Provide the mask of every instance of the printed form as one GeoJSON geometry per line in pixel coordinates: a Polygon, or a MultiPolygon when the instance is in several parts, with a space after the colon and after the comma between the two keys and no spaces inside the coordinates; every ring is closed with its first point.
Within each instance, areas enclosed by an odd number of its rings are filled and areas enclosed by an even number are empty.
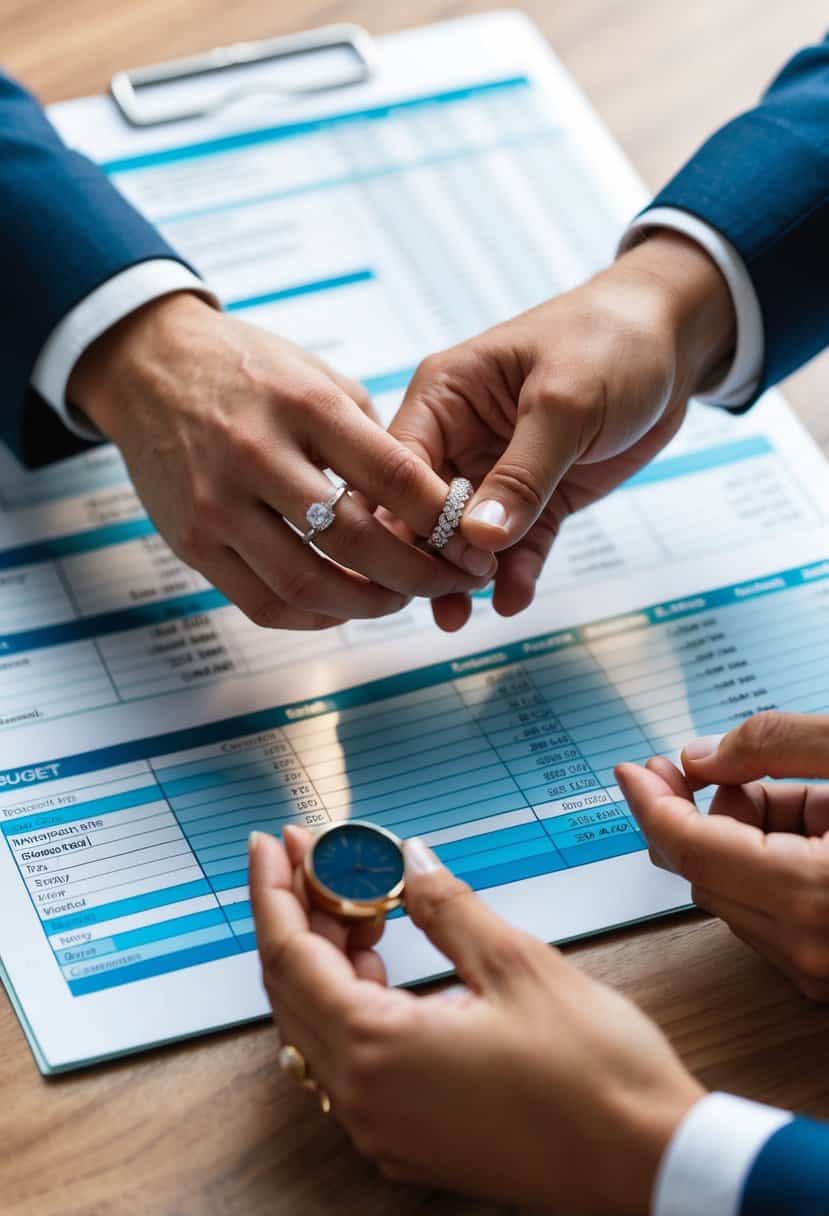
{"type": "MultiPolygon", "coordinates": [[[[110,446],[31,474],[0,449],[0,950],[5,981],[42,1071],[52,1072],[265,1015],[247,887],[246,844],[250,831],[360,817],[429,841],[448,865],[513,921],[548,940],[562,941],[688,905],[687,886],[655,869],[612,776],[614,763],[676,752],[693,734],[722,732],[761,708],[829,709],[829,497],[824,459],[779,398],[771,394],[743,419],[697,405],[669,449],[617,492],[566,524],[531,610],[509,621],[495,616],[486,592],[476,597],[472,623],[457,636],[440,634],[424,601],[385,621],[353,622],[317,636],[260,630],[172,553],[151,524],[110,446]]],[[[97,158],[114,183],[205,276],[228,310],[303,344],[368,385],[385,419],[390,419],[420,358],[575,284],[610,258],[622,229],[644,200],[641,187],[567,76],[523,17],[497,14],[384,38],[380,74],[361,89],[291,103],[254,101],[219,117],[139,132],[126,130],[105,98],[63,104],[53,114],[65,137],[97,158]]],[[[382,943],[392,982],[409,983],[446,972],[447,963],[397,914],[382,943]]]]}

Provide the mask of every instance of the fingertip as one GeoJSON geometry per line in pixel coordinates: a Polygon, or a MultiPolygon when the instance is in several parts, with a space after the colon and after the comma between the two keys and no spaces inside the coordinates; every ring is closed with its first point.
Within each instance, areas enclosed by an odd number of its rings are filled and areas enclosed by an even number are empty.
{"type": "Polygon", "coordinates": [[[418,876],[447,870],[435,852],[419,837],[412,837],[405,841],[403,846],[405,870],[405,874],[407,882],[418,876]]]}
{"type": "Polygon", "coordinates": [[[628,786],[635,779],[636,773],[641,767],[631,762],[621,762],[614,766],[613,772],[617,783],[622,787],[628,786]]]}
{"type": "Polygon", "coordinates": [[[432,601],[432,610],[435,622],[440,629],[446,632],[455,632],[462,628],[468,621],[471,615],[472,609],[471,597],[464,593],[455,593],[439,597],[432,601]]]}
{"type": "Polygon", "coordinates": [[[251,890],[290,886],[292,868],[285,851],[278,840],[266,832],[252,831],[248,839],[248,853],[249,881],[251,890]]]}
{"type": "Polygon", "coordinates": [[[292,866],[296,867],[303,861],[312,843],[312,836],[307,830],[292,824],[286,824],[283,829],[283,840],[287,854],[292,866]]]}

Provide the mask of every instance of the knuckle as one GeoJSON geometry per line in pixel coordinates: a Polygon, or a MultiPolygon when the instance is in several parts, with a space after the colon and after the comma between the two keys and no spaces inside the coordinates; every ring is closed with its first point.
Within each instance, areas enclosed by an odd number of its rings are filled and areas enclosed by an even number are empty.
{"type": "Polygon", "coordinates": [[[536,483],[536,476],[531,468],[515,459],[502,459],[492,474],[492,478],[501,485],[506,492],[534,514],[538,514],[546,505],[546,497],[536,483]]]}
{"type": "Polygon", "coordinates": [[[792,961],[799,976],[807,983],[829,983],[829,944],[812,936],[798,942],[792,952],[792,961]]]}
{"type": "Polygon", "coordinates": [[[407,448],[400,444],[394,443],[388,447],[382,458],[380,468],[382,484],[392,487],[399,496],[405,497],[416,492],[420,481],[421,461],[407,448]]]}
{"type": "Polygon", "coordinates": [[[443,919],[448,915],[461,912],[463,905],[477,899],[470,886],[461,880],[454,878],[435,889],[420,893],[418,904],[418,922],[420,927],[427,935],[431,935],[443,919]]]}
{"type": "MultiPolygon", "coordinates": [[[[491,970],[500,975],[515,977],[534,975],[538,973],[540,960],[539,943],[522,933],[510,930],[496,937],[487,952],[487,964],[491,970]]],[[[542,947],[544,960],[548,958],[546,948],[542,947]]]]}
{"type": "Polygon", "coordinates": [[[276,942],[267,938],[258,943],[259,953],[263,979],[269,994],[276,989],[280,977],[286,969],[290,967],[292,955],[300,941],[297,935],[289,937],[285,941],[276,942]]]}
{"type": "Polygon", "coordinates": [[[235,432],[232,447],[232,458],[237,468],[244,471],[245,480],[249,480],[252,476],[258,474],[271,477],[273,473],[270,457],[271,449],[267,443],[265,435],[254,431],[244,430],[235,432]]]}
{"type": "Polygon", "coordinates": [[[317,419],[329,419],[336,416],[342,410],[343,395],[337,386],[332,382],[326,379],[318,380],[314,378],[303,383],[298,390],[298,404],[305,412],[313,414],[317,419]]]}
{"type": "Polygon", "coordinates": [[[319,593],[319,576],[315,568],[310,565],[303,565],[283,574],[280,586],[280,595],[283,600],[294,607],[300,609],[309,609],[316,606],[319,593]]]}
{"type": "Polygon", "coordinates": [[[272,629],[279,627],[284,613],[284,605],[275,597],[270,597],[266,600],[253,605],[245,611],[245,615],[255,624],[263,628],[272,629]]]}
{"type": "Polygon", "coordinates": [[[425,357],[418,366],[416,373],[416,378],[428,381],[433,381],[438,380],[446,374],[447,370],[447,361],[445,352],[434,352],[425,357]]]}
{"type": "Polygon", "coordinates": [[[365,411],[370,410],[372,403],[371,395],[366,387],[360,382],[352,379],[349,383],[349,393],[353,400],[365,411]]]}
{"type": "Polygon", "coordinates": [[[553,380],[538,386],[533,396],[533,404],[545,413],[552,413],[575,424],[576,447],[584,452],[601,429],[607,392],[605,386],[600,383],[579,383],[564,388],[553,380]]]}
{"type": "Polygon", "coordinates": [[[774,750],[786,739],[786,719],[784,715],[775,710],[767,710],[759,713],[745,720],[736,730],[733,741],[734,747],[738,755],[750,757],[774,750]]]}
{"type": "Polygon", "coordinates": [[[357,568],[357,562],[364,557],[375,537],[375,522],[372,516],[362,512],[346,525],[332,530],[336,535],[336,551],[339,558],[352,568],[357,568]]]}

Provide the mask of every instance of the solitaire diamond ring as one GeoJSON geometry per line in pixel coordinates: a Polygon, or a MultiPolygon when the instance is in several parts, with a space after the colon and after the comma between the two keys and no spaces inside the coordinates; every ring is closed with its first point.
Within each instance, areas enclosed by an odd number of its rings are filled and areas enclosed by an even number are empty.
{"type": "Polygon", "coordinates": [[[301,536],[304,544],[309,544],[323,531],[332,525],[335,518],[335,509],[340,500],[348,492],[348,485],[344,482],[334,490],[326,500],[312,503],[307,510],[306,517],[310,529],[301,536]]]}
{"type": "Polygon", "coordinates": [[[452,479],[442,510],[429,539],[430,546],[436,550],[442,550],[457,530],[465,507],[474,491],[473,485],[467,478],[457,477],[452,479]]]}

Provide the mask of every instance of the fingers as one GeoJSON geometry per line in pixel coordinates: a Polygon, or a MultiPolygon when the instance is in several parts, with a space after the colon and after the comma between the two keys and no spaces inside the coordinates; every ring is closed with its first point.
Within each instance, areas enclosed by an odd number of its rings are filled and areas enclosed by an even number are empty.
{"type": "Polygon", "coordinates": [[[741,786],[725,786],[718,789],[712,801],[709,813],[727,815],[759,827],[766,833],[785,833],[816,837],[822,837],[829,829],[829,787],[792,784],[767,785],[760,782],[754,782],[741,786]]]}
{"type": "Polygon", "coordinates": [[[258,578],[269,587],[274,596],[295,610],[349,619],[370,619],[394,613],[402,609],[408,601],[404,595],[370,581],[359,574],[327,561],[306,544],[278,517],[262,504],[248,508],[240,524],[237,551],[258,578]]]}
{"type": "Polygon", "coordinates": [[[372,949],[381,939],[384,929],[384,917],[352,924],[338,919],[315,908],[310,908],[304,881],[304,860],[314,840],[310,831],[288,823],[283,830],[283,840],[286,852],[293,869],[293,890],[298,899],[309,914],[309,926],[312,931],[325,937],[350,957],[358,974],[365,972],[367,978],[380,978],[380,982],[385,982],[385,969],[378,955],[373,962],[365,956],[373,953],[372,949]]]}
{"type": "Polygon", "coordinates": [[[283,1006],[300,1013],[321,1041],[329,1042],[326,1026],[334,1026],[349,1010],[355,999],[356,974],[350,960],[327,939],[311,932],[307,912],[293,890],[293,869],[285,849],[275,838],[263,833],[252,833],[249,850],[249,876],[251,901],[264,980],[273,1005],[280,1014],[283,1006]]]}
{"type": "Polygon", "coordinates": [[[806,715],[768,711],[745,720],[741,725],[718,740],[714,738],[698,739],[687,745],[682,754],[683,767],[690,780],[699,787],[707,784],[740,785],[764,777],[829,778],[829,715],[806,715]]]}
{"type": "Polygon", "coordinates": [[[439,628],[447,632],[455,632],[464,626],[469,620],[472,610],[472,602],[470,596],[463,594],[454,594],[432,600],[432,610],[434,619],[439,628]]]}
{"type": "MultiPolygon", "coordinates": [[[[494,573],[496,562],[492,554],[466,553],[465,543],[457,540],[456,549],[465,563],[476,566],[475,574],[409,543],[373,515],[359,495],[345,494],[336,505],[333,522],[314,539],[314,547],[328,555],[343,567],[360,573],[380,587],[405,595],[434,597],[457,591],[466,591],[482,585],[494,573]]],[[[263,565],[277,571],[280,565],[269,539],[277,527],[290,532],[278,517],[283,515],[302,532],[307,529],[306,511],[312,502],[325,501],[334,489],[330,479],[299,450],[292,452],[284,450],[274,454],[273,461],[253,479],[252,485],[257,495],[272,511],[258,511],[262,526],[257,529],[259,558],[256,569],[264,577],[263,565]]],[[[252,551],[254,540],[246,536],[246,554],[252,551]]],[[[320,561],[307,546],[303,546],[309,559],[320,561]]],[[[330,463],[341,472],[343,463],[332,458],[330,463]]]]}
{"type": "Polygon", "coordinates": [[[753,906],[764,907],[783,902],[797,888],[802,876],[802,857],[786,847],[768,848],[766,836],[756,828],[721,815],[702,817],[690,801],[675,794],[671,786],[659,774],[632,764],[622,764],[615,769],[617,780],[642,831],[656,855],[664,859],[663,866],[682,876],[696,886],[724,894],[739,890],[741,900],[753,906]]]}
{"type": "Polygon", "coordinates": [[[545,965],[549,966],[550,950],[526,935],[512,928],[474,894],[467,884],[456,878],[441,864],[436,856],[421,840],[415,838],[405,843],[406,881],[406,909],[413,923],[425,933],[436,948],[451,960],[461,981],[476,992],[505,990],[535,971],[539,951],[543,951],[545,965]]]}
{"type": "Polygon", "coordinates": [[[419,537],[428,537],[443,507],[448,487],[428,463],[421,459],[386,431],[374,424],[350,401],[341,400],[335,408],[308,414],[305,438],[311,449],[352,486],[364,494],[369,501],[382,505],[407,524],[419,537]]]}
{"type": "Polygon", "coordinates": [[[342,619],[317,612],[306,611],[288,604],[241,559],[237,553],[226,547],[220,547],[209,555],[200,565],[201,571],[217,589],[240,608],[251,621],[263,627],[290,630],[320,630],[342,624],[342,619]]]}
{"type": "Polygon", "coordinates": [[[543,512],[561,479],[588,444],[591,437],[584,435],[578,421],[579,415],[563,410],[556,410],[555,404],[533,389],[529,384],[522,390],[515,430],[504,452],[478,488],[463,517],[460,530],[466,540],[477,547],[498,552],[515,544],[522,539],[543,512]]]}

